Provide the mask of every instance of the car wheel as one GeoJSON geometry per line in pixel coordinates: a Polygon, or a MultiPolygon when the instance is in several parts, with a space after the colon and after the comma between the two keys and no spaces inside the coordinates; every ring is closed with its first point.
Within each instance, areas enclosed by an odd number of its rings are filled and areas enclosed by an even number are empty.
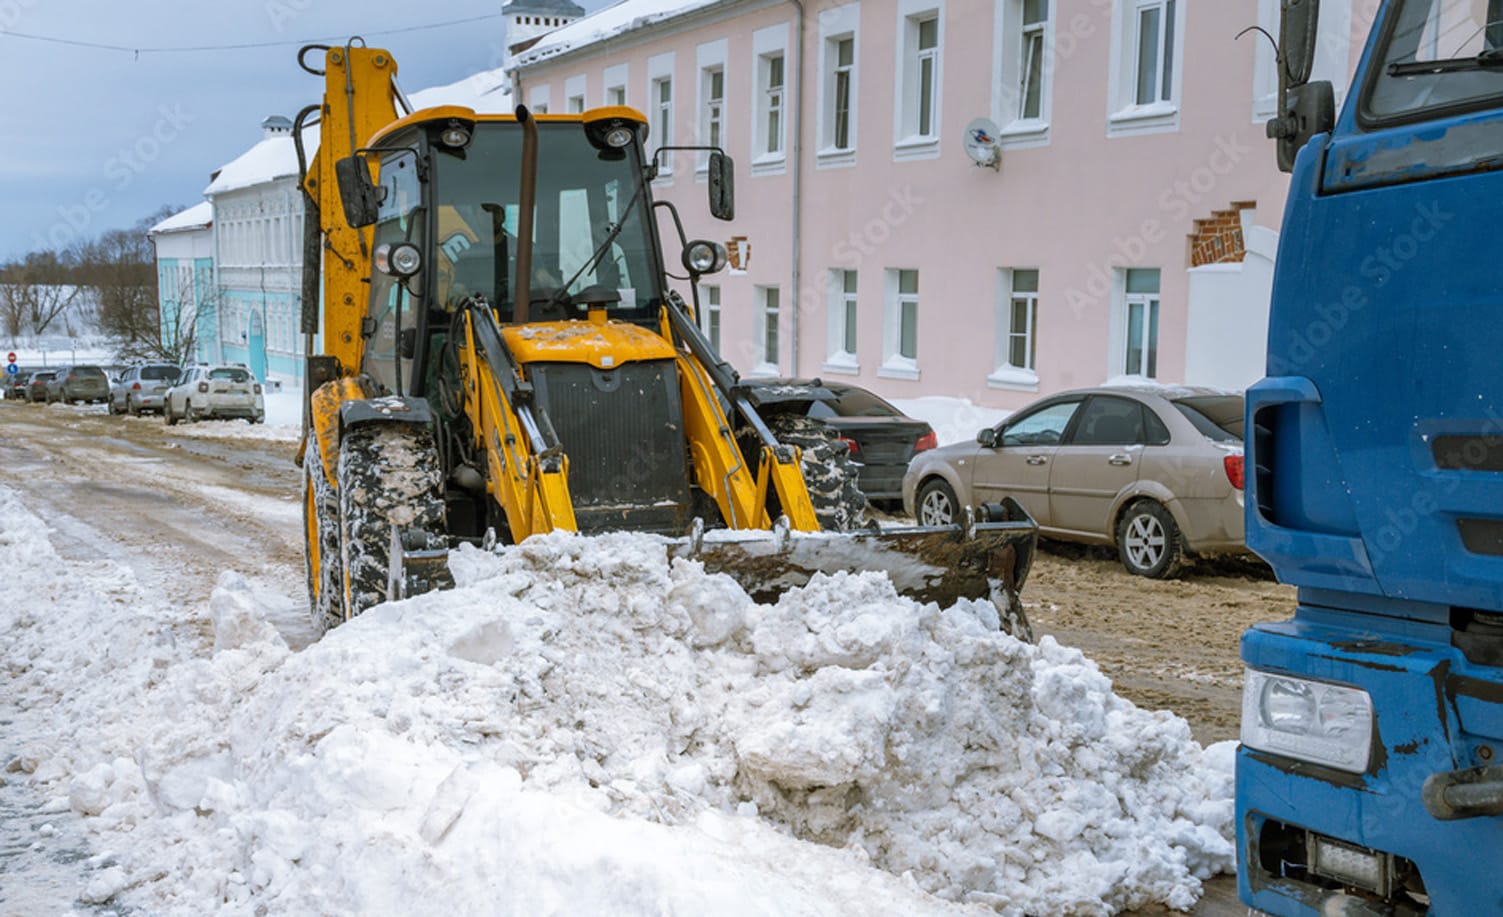
{"type": "Polygon", "coordinates": [[[1116,532],[1116,541],[1121,562],[1129,573],[1155,579],[1173,578],[1183,569],[1185,553],[1182,536],[1170,512],[1160,503],[1150,500],[1140,500],[1129,506],[1118,521],[1116,532]]]}
{"type": "Polygon", "coordinates": [[[164,401],[162,412],[166,425],[171,426],[177,424],[177,418],[172,409],[170,401],[164,401]]]}
{"type": "Polygon", "coordinates": [[[928,526],[944,526],[956,524],[959,520],[960,514],[959,502],[951,486],[941,478],[933,478],[921,485],[916,502],[916,512],[918,524],[928,526]]]}
{"type": "Polygon", "coordinates": [[[125,410],[128,415],[135,417],[140,415],[140,409],[134,402],[127,398],[125,410]]]}

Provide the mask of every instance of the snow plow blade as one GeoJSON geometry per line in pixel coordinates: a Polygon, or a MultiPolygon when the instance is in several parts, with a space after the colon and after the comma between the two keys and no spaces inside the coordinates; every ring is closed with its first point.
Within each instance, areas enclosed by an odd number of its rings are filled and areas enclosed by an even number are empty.
{"type": "Polygon", "coordinates": [[[1033,561],[1038,526],[1016,502],[1009,498],[982,508],[988,521],[974,522],[969,512],[962,525],[905,527],[868,531],[815,534],[791,533],[783,525],[771,532],[719,531],[674,545],[670,555],[697,560],[709,571],[730,575],[758,602],[775,601],[784,591],[806,585],[815,573],[885,571],[899,594],[921,603],[936,602],[943,608],[961,599],[990,599],[999,613],[1002,631],[1032,643],[1032,631],[1018,596],[1033,561]]]}

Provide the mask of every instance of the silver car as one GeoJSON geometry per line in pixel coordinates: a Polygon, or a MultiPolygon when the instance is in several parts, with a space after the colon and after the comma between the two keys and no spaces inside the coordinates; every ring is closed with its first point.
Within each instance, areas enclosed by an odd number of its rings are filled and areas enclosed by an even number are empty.
{"type": "Polygon", "coordinates": [[[171,364],[141,364],[128,367],[111,386],[109,409],[111,414],[128,413],[134,417],[145,411],[161,412],[163,406],[165,393],[181,376],[181,368],[171,364]]]}
{"type": "Polygon", "coordinates": [[[1062,540],[1115,546],[1125,568],[1131,573],[1156,578],[1175,576],[1187,556],[1244,552],[1243,489],[1243,396],[1210,389],[1147,386],[1078,390],[1051,396],[1013,415],[1000,425],[980,430],[975,442],[951,445],[917,455],[902,482],[905,507],[922,525],[954,522],[963,510],[1012,496],[1037,520],[1042,535],[1062,540]]]}
{"type": "Polygon", "coordinates": [[[240,418],[255,424],[264,423],[265,415],[263,389],[246,367],[232,364],[199,364],[188,368],[179,381],[165,393],[162,411],[167,424],[172,425],[181,420],[193,421],[211,419],[240,418]]]}

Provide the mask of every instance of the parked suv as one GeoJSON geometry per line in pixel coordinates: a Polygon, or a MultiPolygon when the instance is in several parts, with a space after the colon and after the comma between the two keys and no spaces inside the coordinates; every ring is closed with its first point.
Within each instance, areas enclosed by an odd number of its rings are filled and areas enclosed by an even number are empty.
{"type": "Polygon", "coordinates": [[[26,400],[30,403],[47,402],[47,386],[56,376],[56,370],[43,370],[34,372],[31,376],[27,386],[26,395],[26,400]]]}
{"type": "Polygon", "coordinates": [[[48,401],[70,404],[80,401],[94,403],[107,401],[110,393],[108,377],[100,367],[92,365],[79,365],[60,369],[55,377],[47,386],[48,401]]]}
{"type": "Polygon", "coordinates": [[[127,368],[111,386],[109,409],[111,414],[126,413],[135,416],[144,411],[162,411],[165,393],[180,378],[182,371],[177,365],[156,363],[136,365],[127,368]]]}
{"type": "Polygon", "coordinates": [[[19,371],[12,375],[8,375],[8,382],[5,387],[5,392],[4,396],[6,400],[25,400],[28,394],[31,371],[19,371]]]}
{"type": "Polygon", "coordinates": [[[923,452],[913,460],[903,482],[905,507],[924,525],[955,522],[963,509],[1014,497],[1038,522],[1041,535],[1063,540],[1116,546],[1121,562],[1130,573],[1156,578],[1175,576],[1187,554],[1245,553],[1243,513],[1243,395],[1193,387],[1141,386],[1088,389],[1053,395],[1009,417],[1003,424],[981,430],[975,441],[923,452]]]}
{"type": "Polygon", "coordinates": [[[165,393],[162,409],[166,423],[172,425],[181,420],[194,421],[208,419],[241,418],[255,424],[264,422],[265,413],[262,387],[245,367],[231,364],[199,364],[188,368],[180,380],[165,393]]]}

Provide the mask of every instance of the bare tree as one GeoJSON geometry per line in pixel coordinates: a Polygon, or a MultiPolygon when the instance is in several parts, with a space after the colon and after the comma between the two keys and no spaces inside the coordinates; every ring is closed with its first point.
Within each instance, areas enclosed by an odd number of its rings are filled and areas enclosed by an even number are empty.
{"type": "Polygon", "coordinates": [[[24,333],[43,334],[53,322],[68,312],[79,298],[80,290],[72,281],[69,268],[56,252],[32,252],[23,261],[0,268],[0,314],[3,318],[8,332],[14,336],[24,333]]]}

